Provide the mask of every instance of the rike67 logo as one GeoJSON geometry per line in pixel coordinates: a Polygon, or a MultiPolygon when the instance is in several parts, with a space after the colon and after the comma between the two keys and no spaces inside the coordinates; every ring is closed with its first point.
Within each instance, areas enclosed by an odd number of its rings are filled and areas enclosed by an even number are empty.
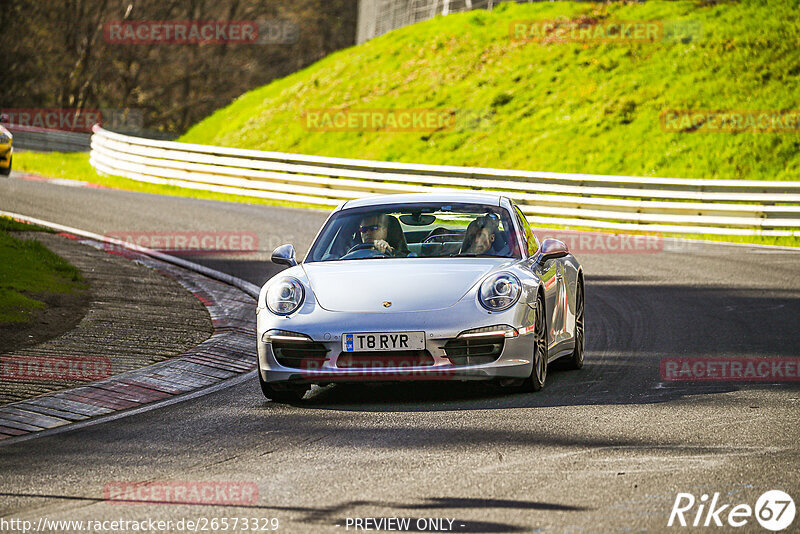
{"type": "Polygon", "coordinates": [[[693,494],[687,493],[678,493],[672,508],[667,526],[718,527],[741,527],[747,525],[754,517],[763,528],[775,532],[784,530],[790,526],[795,518],[796,508],[793,499],[785,492],[778,490],[771,490],[762,494],[756,501],[754,508],[747,504],[720,504],[720,493],[715,493],[710,497],[705,493],[697,500],[693,494]]]}

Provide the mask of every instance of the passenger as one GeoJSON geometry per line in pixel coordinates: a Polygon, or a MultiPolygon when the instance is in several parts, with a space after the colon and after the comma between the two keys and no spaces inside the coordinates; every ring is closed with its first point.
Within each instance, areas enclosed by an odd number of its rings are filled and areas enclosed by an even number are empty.
{"type": "Polygon", "coordinates": [[[361,222],[359,228],[360,235],[362,243],[372,243],[377,251],[383,254],[397,256],[408,256],[408,247],[403,233],[399,223],[394,217],[386,214],[380,214],[378,215],[365,217],[361,222]]]}
{"type": "MultiPolygon", "coordinates": [[[[471,222],[467,227],[461,249],[461,253],[476,254],[508,255],[508,251],[498,251],[496,246],[497,236],[499,229],[499,219],[496,215],[490,214],[488,215],[479,217],[471,222]]],[[[507,249],[504,245],[502,248],[507,249]]]]}

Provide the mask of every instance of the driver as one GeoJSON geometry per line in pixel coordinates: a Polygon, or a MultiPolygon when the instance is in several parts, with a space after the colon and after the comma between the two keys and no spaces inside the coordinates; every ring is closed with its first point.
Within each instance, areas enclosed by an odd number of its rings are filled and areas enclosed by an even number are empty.
{"type": "Polygon", "coordinates": [[[383,254],[393,254],[394,248],[390,246],[387,240],[388,232],[388,217],[385,213],[380,215],[370,216],[362,219],[359,229],[362,243],[372,243],[377,251],[383,254]]]}

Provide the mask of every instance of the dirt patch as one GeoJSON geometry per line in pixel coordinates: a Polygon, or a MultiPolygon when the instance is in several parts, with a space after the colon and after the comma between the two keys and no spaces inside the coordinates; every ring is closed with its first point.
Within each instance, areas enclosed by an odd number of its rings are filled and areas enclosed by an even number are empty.
{"type": "Polygon", "coordinates": [[[0,324],[0,354],[35,345],[56,337],[73,329],[83,318],[86,314],[91,300],[91,293],[88,289],[71,293],[28,295],[32,298],[45,302],[47,308],[30,311],[31,321],[27,323],[12,323],[0,324]]]}

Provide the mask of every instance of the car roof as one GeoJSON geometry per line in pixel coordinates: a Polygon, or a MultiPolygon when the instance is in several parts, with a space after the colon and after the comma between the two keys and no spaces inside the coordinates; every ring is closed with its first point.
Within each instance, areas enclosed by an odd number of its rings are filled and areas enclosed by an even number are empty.
{"type": "Polygon", "coordinates": [[[370,196],[345,202],[341,207],[341,209],[398,204],[428,202],[436,202],[469,203],[495,205],[500,206],[502,196],[494,193],[472,192],[466,192],[426,193],[414,193],[400,194],[378,195],[370,196]]]}

